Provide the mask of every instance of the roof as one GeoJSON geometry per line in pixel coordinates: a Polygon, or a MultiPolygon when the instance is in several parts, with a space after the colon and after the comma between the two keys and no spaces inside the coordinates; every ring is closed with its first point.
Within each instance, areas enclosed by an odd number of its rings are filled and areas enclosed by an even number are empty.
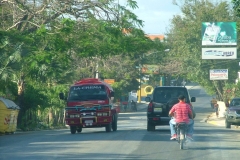
{"type": "Polygon", "coordinates": [[[187,87],[181,86],[158,86],[155,88],[185,88],[187,87]]]}
{"type": "Polygon", "coordinates": [[[164,35],[145,35],[152,40],[159,39],[162,41],[164,40],[164,35]]]}
{"type": "Polygon", "coordinates": [[[113,91],[113,88],[107,83],[98,79],[94,78],[87,78],[83,79],[79,81],[77,81],[74,85],[74,86],[83,85],[98,85],[96,84],[100,85],[101,85],[101,84],[106,86],[110,89],[109,90],[113,91]]]}
{"type": "Polygon", "coordinates": [[[127,29],[125,27],[122,31],[123,34],[130,34],[132,30],[131,29],[127,29]]]}
{"type": "Polygon", "coordinates": [[[12,101],[11,100],[0,97],[0,101],[2,101],[8,109],[19,109],[21,108],[12,101]]]}

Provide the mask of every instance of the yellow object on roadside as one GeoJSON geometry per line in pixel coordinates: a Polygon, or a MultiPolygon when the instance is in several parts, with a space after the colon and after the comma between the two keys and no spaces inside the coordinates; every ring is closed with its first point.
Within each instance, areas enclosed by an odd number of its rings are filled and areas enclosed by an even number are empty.
{"type": "Polygon", "coordinates": [[[20,108],[12,101],[8,99],[2,98],[0,96],[0,133],[14,133],[16,131],[17,127],[17,119],[20,108]]]}

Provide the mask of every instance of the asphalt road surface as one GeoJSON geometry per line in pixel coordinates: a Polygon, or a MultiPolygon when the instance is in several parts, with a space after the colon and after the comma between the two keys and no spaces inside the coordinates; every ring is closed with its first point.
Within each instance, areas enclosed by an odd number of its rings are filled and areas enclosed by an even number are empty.
{"type": "Polygon", "coordinates": [[[235,160],[239,160],[240,154],[239,152],[240,148],[240,138],[239,129],[226,129],[223,127],[216,126],[205,122],[206,117],[212,113],[209,101],[210,102],[211,97],[207,96],[203,89],[199,86],[188,86],[191,96],[197,97],[197,102],[193,103],[197,114],[195,121],[194,141],[188,143],[184,150],[180,150],[177,141],[170,141],[170,135],[169,126],[157,126],[155,132],[148,132],[146,129],[146,109],[133,113],[120,113],[118,121],[118,131],[109,133],[105,132],[105,128],[97,128],[83,129],[82,133],[72,135],[68,129],[44,131],[24,132],[18,132],[12,135],[8,135],[0,136],[0,160],[63,160],[68,159],[72,160],[83,159],[100,159],[105,160],[110,159],[119,160],[117,159],[165,160],[235,160]]]}

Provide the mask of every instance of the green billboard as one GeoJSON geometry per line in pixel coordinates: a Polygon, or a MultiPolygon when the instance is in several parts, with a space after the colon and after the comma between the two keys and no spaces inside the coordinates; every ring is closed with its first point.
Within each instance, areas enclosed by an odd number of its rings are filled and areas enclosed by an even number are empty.
{"type": "Polygon", "coordinates": [[[202,22],[202,45],[237,45],[237,37],[236,22],[202,22]]]}

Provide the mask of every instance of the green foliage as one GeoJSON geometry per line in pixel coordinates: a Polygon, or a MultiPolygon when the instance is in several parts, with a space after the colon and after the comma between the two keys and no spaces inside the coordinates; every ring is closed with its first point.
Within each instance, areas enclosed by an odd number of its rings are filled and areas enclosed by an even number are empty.
{"type": "Polygon", "coordinates": [[[233,6],[234,11],[235,10],[237,16],[240,17],[240,1],[238,0],[232,0],[233,6]]]}
{"type": "Polygon", "coordinates": [[[221,100],[223,97],[223,87],[228,83],[233,83],[237,77],[237,60],[202,60],[201,53],[201,47],[202,49],[201,40],[201,23],[203,22],[224,21],[222,22],[234,21],[238,20],[233,16],[233,12],[230,7],[226,2],[213,3],[208,0],[205,1],[197,0],[193,3],[185,0],[181,8],[183,16],[175,16],[172,20],[172,27],[168,34],[168,41],[172,47],[170,51],[169,55],[175,57],[180,58],[183,63],[181,73],[186,74],[188,79],[197,82],[205,88],[209,94],[217,94],[221,100]],[[209,70],[212,69],[225,69],[225,68],[229,70],[229,80],[222,82],[215,82],[209,80],[209,70]]]}
{"type": "Polygon", "coordinates": [[[13,101],[16,102],[17,98],[17,87],[16,83],[11,82],[11,81],[0,80],[0,97],[4,97],[13,101]]]}
{"type": "Polygon", "coordinates": [[[123,79],[118,82],[115,82],[112,86],[115,92],[115,100],[119,99],[122,97],[120,96],[127,95],[129,94],[127,93],[133,90],[137,90],[139,85],[138,81],[135,79],[123,79]]]}
{"type": "MultiPolygon", "coordinates": [[[[21,5],[19,1],[14,1],[18,13],[23,12],[17,8],[29,11],[25,17],[26,19],[17,23],[18,17],[13,20],[13,11],[6,6],[0,6],[3,10],[0,24],[0,93],[5,96],[10,91],[16,101],[18,95],[18,101],[22,108],[21,112],[22,120],[22,128],[27,129],[27,126],[31,128],[35,126],[39,125],[38,121],[42,121],[45,126],[49,126],[63,123],[62,118],[64,106],[64,102],[59,100],[58,95],[59,92],[67,92],[68,86],[76,80],[83,78],[94,77],[96,70],[96,65],[99,64],[99,72],[105,78],[113,78],[117,81],[114,85],[116,96],[118,97],[138,88],[138,83],[135,78],[139,78],[138,70],[134,67],[139,64],[141,54],[151,51],[158,52],[161,47],[161,43],[152,41],[146,37],[144,32],[137,28],[143,24],[133,12],[126,8],[132,9],[137,8],[137,2],[133,0],[127,0],[128,6],[116,6],[113,0],[108,1],[99,1],[98,6],[95,6],[95,2],[89,1],[85,3],[78,1],[71,1],[71,2],[85,6],[87,10],[83,10],[84,16],[79,18],[74,8],[65,10],[62,8],[61,13],[70,15],[76,18],[64,18],[54,13],[52,8],[39,12],[35,9],[47,5],[48,1],[41,2],[37,8],[27,3],[21,5]],[[107,16],[101,17],[103,11],[107,16]],[[102,13],[97,11],[102,9],[102,13]],[[123,32],[126,28],[127,33],[123,32]],[[12,26],[13,22],[17,24],[12,26]],[[23,102],[20,101],[21,97],[23,102]]],[[[56,3],[55,7],[59,7],[60,4],[56,3]]],[[[71,8],[71,3],[68,7],[71,8]]]]}

